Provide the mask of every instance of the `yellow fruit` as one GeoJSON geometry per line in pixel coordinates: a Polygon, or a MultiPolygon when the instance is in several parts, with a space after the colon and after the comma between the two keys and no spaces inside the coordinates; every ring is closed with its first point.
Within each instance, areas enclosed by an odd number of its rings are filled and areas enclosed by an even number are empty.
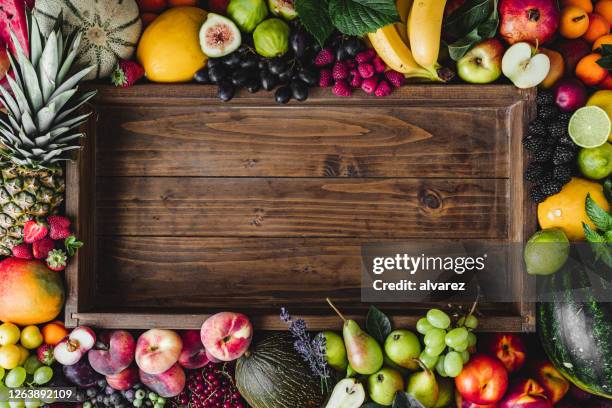
{"type": "Polygon", "coordinates": [[[43,337],[38,327],[33,325],[25,327],[22,331],[20,339],[23,346],[28,349],[34,349],[40,346],[43,342],[43,337]]]}
{"type": "Polygon", "coordinates": [[[19,361],[18,366],[22,366],[30,355],[29,351],[23,346],[19,344],[15,345],[19,348],[20,352],[20,357],[19,361]]]}
{"type": "MultiPolygon", "coordinates": [[[[605,110],[612,119],[612,90],[599,90],[594,93],[588,100],[586,106],[597,106],[605,110]]],[[[608,139],[609,142],[612,142],[612,130],[608,139]]]]}
{"type": "Polygon", "coordinates": [[[564,186],[560,192],[554,195],[549,197],[543,202],[538,205],[538,220],[542,229],[559,228],[563,230],[570,241],[579,241],[585,238],[582,224],[583,222],[594,228],[595,227],[586,214],[585,205],[586,195],[590,194],[591,198],[602,208],[606,211],[609,211],[609,205],[603,193],[603,188],[600,184],[579,178],[573,178],[570,182],[564,186]]]}
{"type": "Polygon", "coordinates": [[[414,0],[408,20],[408,32],[410,40],[410,48],[417,63],[422,66],[430,70],[435,70],[435,65],[437,62],[439,54],[442,29],[442,19],[443,19],[446,0],[414,0]]]}
{"type": "Polygon", "coordinates": [[[207,11],[196,7],[178,7],[169,9],[156,18],[145,30],[140,40],[137,51],[137,58],[144,68],[146,76],[149,80],[156,82],[184,82],[191,81],[196,71],[205,66],[207,58],[200,48],[199,37],[199,31],[207,16],[207,11]]]}
{"type": "Polygon", "coordinates": [[[12,369],[18,366],[21,356],[21,352],[18,346],[11,344],[0,347],[0,366],[6,370],[12,369]]]}
{"type": "Polygon", "coordinates": [[[409,41],[407,27],[405,23],[395,23],[395,27],[400,37],[405,44],[409,44],[409,41]]]}
{"type": "Polygon", "coordinates": [[[0,347],[9,344],[16,344],[19,340],[20,334],[20,330],[18,326],[10,322],[6,322],[0,325],[0,347]]]}

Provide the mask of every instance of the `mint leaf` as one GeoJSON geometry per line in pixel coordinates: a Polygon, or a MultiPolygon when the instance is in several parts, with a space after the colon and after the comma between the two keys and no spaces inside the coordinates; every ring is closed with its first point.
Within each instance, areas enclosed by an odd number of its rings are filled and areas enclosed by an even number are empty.
{"type": "Polygon", "coordinates": [[[596,226],[599,229],[605,232],[612,229],[612,217],[604,210],[591,198],[590,194],[587,194],[585,207],[587,215],[596,226]]]}
{"type": "Polygon", "coordinates": [[[392,330],[392,326],[390,321],[388,317],[381,311],[375,307],[371,306],[368,312],[366,319],[366,329],[368,333],[376,340],[381,344],[384,344],[385,340],[392,330]]]}
{"type": "Polygon", "coordinates": [[[605,243],[605,239],[598,233],[591,228],[590,226],[583,222],[583,228],[585,235],[586,240],[591,243],[605,243]]]}
{"type": "Polygon", "coordinates": [[[316,39],[319,44],[323,47],[328,37],[333,33],[334,29],[329,13],[328,0],[295,0],[295,7],[302,24],[311,35],[316,39]]]}
{"type": "Polygon", "coordinates": [[[329,14],[334,25],[338,30],[347,35],[362,36],[368,33],[374,32],[380,28],[399,21],[399,15],[394,0],[329,0],[329,14]]]}

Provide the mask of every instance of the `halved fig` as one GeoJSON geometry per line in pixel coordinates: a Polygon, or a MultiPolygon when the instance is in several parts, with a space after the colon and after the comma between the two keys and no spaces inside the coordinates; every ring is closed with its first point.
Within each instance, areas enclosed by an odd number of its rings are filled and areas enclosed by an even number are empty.
{"type": "Polygon", "coordinates": [[[209,13],[207,19],[200,29],[199,35],[200,45],[202,50],[208,57],[217,58],[225,56],[238,49],[241,44],[241,35],[240,31],[234,22],[223,16],[213,13],[209,13]]]}
{"type": "Polygon", "coordinates": [[[294,0],[268,0],[269,9],[274,15],[283,17],[286,20],[291,20],[295,19],[298,15],[295,9],[294,0]]]}

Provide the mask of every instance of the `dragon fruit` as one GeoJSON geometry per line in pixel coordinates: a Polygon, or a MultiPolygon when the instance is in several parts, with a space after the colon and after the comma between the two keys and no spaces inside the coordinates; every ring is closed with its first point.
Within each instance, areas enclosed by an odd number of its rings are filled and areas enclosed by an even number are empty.
{"type": "Polygon", "coordinates": [[[25,11],[25,7],[34,8],[34,0],[0,0],[0,84],[6,87],[6,74],[9,68],[8,56],[5,50],[7,46],[12,53],[14,53],[14,46],[10,38],[10,30],[12,29],[20,43],[26,55],[29,49],[28,43],[27,26],[25,11]]]}

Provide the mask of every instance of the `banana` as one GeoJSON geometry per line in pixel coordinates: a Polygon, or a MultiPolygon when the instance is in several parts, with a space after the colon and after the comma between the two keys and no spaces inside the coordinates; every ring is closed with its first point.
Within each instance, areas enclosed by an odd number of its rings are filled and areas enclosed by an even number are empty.
{"type": "Polygon", "coordinates": [[[406,23],[407,21],[408,15],[412,6],[413,2],[413,0],[396,0],[396,7],[400,16],[400,19],[402,23],[406,23]]]}
{"type": "Polygon", "coordinates": [[[439,54],[442,28],[442,22],[446,0],[415,0],[412,6],[408,19],[408,34],[410,41],[410,45],[415,61],[420,65],[435,73],[435,65],[437,62],[439,54]]]}
{"type": "Polygon", "coordinates": [[[391,69],[395,70],[402,73],[408,78],[422,78],[432,80],[439,80],[437,73],[433,72],[422,67],[416,62],[409,47],[402,40],[394,24],[391,24],[379,29],[373,33],[369,33],[368,37],[373,47],[377,53],[391,69]]]}
{"type": "Polygon", "coordinates": [[[409,40],[407,30],[406,24],[405,23],[397,22],[399,23],[394,23],[397,31],[400,36],[402,40],[405,44],[409,44],[409,40]]]}

